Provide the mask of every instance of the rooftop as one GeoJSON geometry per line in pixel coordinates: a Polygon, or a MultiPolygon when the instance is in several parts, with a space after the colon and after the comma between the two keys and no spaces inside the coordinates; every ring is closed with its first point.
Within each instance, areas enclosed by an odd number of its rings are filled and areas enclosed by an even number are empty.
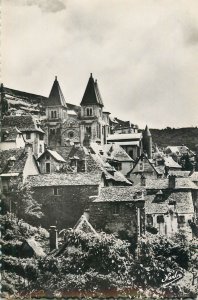
{"type": "Polygon", "coordinates": [[[103,103],[98,86],[97,81],[94,81],[93,77],[92,76],[92,72],[91,74],[86,87],[82,100],[80,104],[81,106],[84,105],[101,105],[99,106],[103,107],[103,103]]]}
{"type": "Polygon", "coordinates": [[[34,187],[55,186],[72,186],[91,185],[99,185],[101,181],[101,174],[89,173],[70,173],[66,174],[60,173],[54,173],[52,174],[32,175],[28,176],[27,181],[28,182],[30,186],[34,187]]]}
{"type": "Polygon", "coordinates": [[[126,186],[115,186],[111,187],[105,187],[100,190],[100,194],[98,198],[92,202],[129,202],[133,201],[143,200],[143,198],[142,193],[144,189],[142,187],[126,186]]]}
{"type": "Polygon", "coordinates": [[[60,87],[59,83],[57,79],[57,77],[56,76],[50,93],[50,94],[48,98],[44,103],[45,106],[62,106],[67,107],[67,105],[63,94],[60,87]]]}
{"type": "Polygon", "coordinates": [[[11,116],[4,116],[2,120],[2,128],[7,129],[5,128],[16,127],[23,132],[28,131],[37,131],[43,133],[44,133],[37,123],[35,118],[31,115],[27,115],[19,116],[9,115],[11,116]]]}
{"type": "Polygon", "coordinates": [[[109,141],[124,140],[130,140],[128,141],[136,140],[140,140],[142,137],[142,133],[132,133],[128,134],[112,134],[107,137],[108,142],[109,141]]]}
{"type": "MultiPolygon", "coordinates": [[[[155,190],[162,189],[160,190],[169,189],[169,179],[167,178],[163,179],[147,179],[146,182],[146,189],[151,190],[155,190]]],[[[175,189],[198,189],[198,185],[197,187],[189,178],[175,178],[176,182],[175,189]]]]}
{"type": "Polygon", "coordinates": [[[175,212],[184,214],[189,213],[194,213],[194,209],[193,204],[191,192],[181,191],[180,192],[176,191],[178,192],[164,193],[162,196],[162,201],[155,201],[156,195],[146,195],[145,200],[145,213],[148,214],[165,214],[167,213],[169,209],[171,209],[175,210],[175,212]],[[175,203],[175,205],[171,205],[171,203],[175,203]]]}

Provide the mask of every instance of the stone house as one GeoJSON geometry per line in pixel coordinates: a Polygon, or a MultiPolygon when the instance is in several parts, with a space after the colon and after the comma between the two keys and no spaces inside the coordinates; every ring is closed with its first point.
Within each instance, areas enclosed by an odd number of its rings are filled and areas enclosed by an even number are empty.
{"type": "Polygon", "coordinates": [[[124,175],[126,175],[131,169],[133,165],[134,161],[121,146],[117,144],[112,143],[114,144],[99,145],[96,143],[91,143],[90,146],[91,151],[99,156],[103,161],[108,163],[112,166],[118,171],[119,171],[124,175]]]}
{"type": "Polygon", "coordinates": [[[130,186],[124,187],[107,187],[101,188],[99,196],[92,202],[90,204],[89,216],[89,220],[95,230],[99,231],[101,230],[108,233],[113,233],[121,237],[129,238],[134,245],[136,244],[138,237],[142,235],[145,229],[144,226],[145,222],[144,205],[145,200],[144,199],[143,189],[141,187],[137,188],[130,186]]]}
{"type": "Polygon", "coordinates": [[[92,196],[97,196],[100,188],[102,184],[101,173],[93,172],[88,173],[75,173],[65,174],[61,173],[45,174],[40,175],[36,176],[28,176],[28,185],[33,193],[33,196],[36,201],[42,205],[41,209],[44,214],[44,217],[38,221],[38,225],[42,225],[43,227],[48,228],[52,225],[56,225],[58,229],[70,228],[74,226],[81,216],[88,207],[91,200],[92,202],[92,196]]]}
{"type": "Polygon", "coordinates": [[[7,150],[12,149],[21,148],[25,147],[25,142],[23,137],[22,132],[15,127],[7,127],[5,130],[5,128],[1,131],[1,135],[0,150],[7,150]]]}
{"type": "Polygon", "coordinates": [[[27,144],[25,148],[12,149],[8,150],[0,151],[0,166],[1,164],[0,173],[1,189],[6,195],[10,190],[11,188],[10,183],[11,179],[18,179],[16,180],[24,184],[26,180],[28,175],[38,175],[40,172],[36,159],[32,151],[32,146],[27,144]]]}
{"type": "Polygon", "coordinates": [[[27,143],[31,143],[33,148],[33,152],[36,158],[41,155],[44,151],[44,137],[45,133],[44,132],[41,128],[35,117],[31,115],[15,116],[17,115],[12,115],[8,116],[4,116],[2,120],[2,130],[6,130],[9,128],[16,128],[21,131],[25,142],[27,143]]]}
{"type": "Polygon", "coordinates": [[[168,179],[146,180],[144,185],[146,190],[145,203],[145,207],[146,221],[147,231],[149,231],[153,228],[157,229],[157,232],[163,235],[171,236],[172,235],[179,232],[181,228],[188,238],[192,238],[192,231],[189,222],[195,221],[195,207],[197,188],[195,184],[191,180],[187,178],[178,178],[170,175],[168,179]]]}
{"type": "Polygon", "coordinates": [[[60,154],[55,151],[48,149],[46,149],[37,160],[37,161],[39,164],[40,170],[42,174],[48,173],[52,173],[60,171],[62,168],[66,163],[66,162],[60,154]]]}
{"type": "Polygon", "coordinates": [[[159,168],[155,167],[155,166],[152,160],[147,157],[147,155],[143,154],[138,158],[138,159],[131,170],[127,173],[126,177],[132,182],[133,182],[135,186],[136,184],[140,183],[141,179],[142,175],[143,176],[146,178],[159,178],[163,176],[163,170],[162,170],[159,168]]]}

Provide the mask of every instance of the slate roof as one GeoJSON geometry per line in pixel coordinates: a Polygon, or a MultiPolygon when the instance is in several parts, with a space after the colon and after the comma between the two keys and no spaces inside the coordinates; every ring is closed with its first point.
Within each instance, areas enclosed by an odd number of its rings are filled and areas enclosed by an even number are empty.
{"type": "Polygon", "coordinates": [[[69,158],[72,159],[77,158],[75,159],[84,160],[86,159],[86,155],[84,147],[80,146],[73,146],[69,154],[69,158]]]}
{"type": "Polygon", "coordinates": [[[80,104],[81,106],[92,105],[98,105],[102,107],[104,106],[102,100],[98,87],[97,81],[94,82],[94,80],[91,72],[91,74],[86,87],[82,100],[80,104]]]}
{"type": "Polygon", "coordinates": [[[44,103],[45,106],[62,106],[67,107],[67,105],[63,94],[60,87],[59,83],[57,79],[57,77],[56,76],[50,93],[48,98],[44,103]]]}
{"type": "MultiPolygon", "coordinates": [[[[151,190],[157,190],[162,189],[160,190],[168,189],[169,187],[169,179],[167,178],[163,179],[146,179],[146,189],[151,190]]],[[[176,184],[175,189],[198,189],[198,187],[188,178],[176,178],[176,184]]]]}
{"type": "Polygon", "coordinates": [[[185,178],[189,177],[189,175],[191,171],[176,170],[170,170],[168,174],[170,175],[174,175],[178,177],[178,178],[181,177],[185,178]]]}
{"type": "Polygon", "coordinates": [[[181,169],[182,167],[182,166],[178,164],[178,163],[174,161],[172,157],[168,156],[170,157],[165,157],[163,158],[164,162],[164,165],[167,167],[172,168],[176,168],[181,169]]]}
{"type": "Polygon", "coordinates": [[[58,146],[57,151],[64,159],[64,160],[68,161],[69,155],[71,151],[71,150],[73,147],[73,145],[67,145],[69,146],[65,146],[59,147],[58,146]]]}
{"type": "Polygon", "coordinates": [[[97,235],[97,233],[93,227],[92,226],[87,219],[85,215],[82,215],[76,224],[73,229],[75,230],[73,231],[82,231],[86,233],[93,233],[97,235]]]}
{"type": "Polygon", "coordinates": [[[193,172],[191,176],[189,177],[192,181],[197,182],[198,180],[198,172],[193,172]]]}
{"type": "Polygon", "coordinates": [[[30,131],[37,131],[43,133],[44,133],[42,129],[38,126],[35,119],[32,115],[28,115],[18,116],[10,115],[12,116],[4,116],[2,122],[2,128],[7,129],[5,128],[16,127],[21,131],[23,132],[30,131]]]}
{"type": "Polygon", "coordinates": [[[26,162],[27,157],[27,153],[26,153],[24,148],[16,148],[18,149],[13,149],[0,151],[0,173],[22,173],[26,162]],[[11,157],[15,158],[15,162],[14,160],[12,167],[11,165],[8,161],[11,157]]]}
{"type": "Polygon", "coordinates": [[[127,161],[132,162],[134,161],[120,145],[116,144],[111,144],[113,145],[107,144],[110,145],[109,150],[108,149],[107,154],[109,154],[109,156],[107,156],[107,159],[111,159],[116,160],[120,162],[122,162],[127,161]]]}
{"type": "Polygon", "coordinates": [[[140,140],[142,137],[142,133],[131,133],[127,134],[112,134],[108,135],[107,140],[110,141],[115,141],[119,140],[117,141],[125,140],[129,141],[136,140],[140,140]]]}
{"type": "Polygon", "coordinates": [[[138,188],[133,186],[114,186],[112,187],[107,187],[101,188],[99,197],[95,200],[92,202],[133,202],[139,200],[144,200],[142,196],[142,193],[144,189],[141,187],[138,188]],[[136,194],[137,196],[137,192],[139,196],[135,197],[136,194]]]}
{"type": "Polygon", "coordinates": [[[41,257],[45,256],[45,254],[42,248],[39,243],[32,238],[28,238],[30,239],[26,239],[25,242],[31,247],[34,252],[36,256],[41,257]]]}
{"type": "Polygon", "coordinates": [[[66,162],[62,156],[57,152],[49,149],[46,149],[45,152],[42,153],[37,160],[40,161],[40,160],[45,154],[47,151],[56,161],[61,162],[66,162]]]}
{"type": "MultiPolygon", "coordinates": [[[[177,201],[176,202],[175,208],[175,212],[176,212],[180,214],[194,213],[194,209],[193,204],[191,192],[181,191],[179,192],[172,192],[168,194],[164,194],[163,201],[157,202],[155,200],[156,195],[146,195],[145,200],[145,213],[148,214],[166,214],[170,208],[169,202],[177,201]]],[[[172,210],[172,206],[171,204],[171,208],[172,210]]]]}
{"type": "Polygon", "coordinates": [[[29,185],[33,187],[56,186],[73,186],[94,185],[99,185],[101,181],[101,174],[97,173],[96,174],[92,172],[93,173],[70,173],[66,174],[60,173],[47,174],[37,175],[36,176],[32,175],[28,176],[27,181],[29,185]]]}
{"type": "Polygon", "coordinates": [[[1,133],[2,137],[2,142],[11,142],[16,141],[16,139],[19,134],[22,134],[22,132],[15,127],[7,127],[6,129],[2,129],[1,133]]]}

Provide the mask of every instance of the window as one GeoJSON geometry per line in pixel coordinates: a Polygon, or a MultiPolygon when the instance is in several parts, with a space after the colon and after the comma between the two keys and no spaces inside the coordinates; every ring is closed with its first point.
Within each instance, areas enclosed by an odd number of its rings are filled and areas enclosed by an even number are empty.
{"type": "Polygon", "coordinates": [[[55,187],[53,189],[53,194],[56,196],[60,195],[60,191],[59,188],[55,187]]]}
{"type": "Polygon", "coordinates": [[[113,207],[113,214],[119,214],[120,212],[120,206],[117,204],[116,203],[113,207]]]}
{"type": "Polygon", "coordinates": [[[164,223],[164,216],[162,215],[158,215],[157,218],[157,223],[164,223]]]}
{"type": "Polygon", "coordinates": [[[74,136],[74,132],[70,131],[68,134],[69,139],[70,138],[73,138],[74,136]]]}
{"type": "Polygon", "coordinates": [[[46,163],[46,173],[50,173],[51,169],[50,163],[46,163]]]}
{"type": "Polygon", "coordinates": [[[140,162],[139,165],[139,171],[143,171],[144,170],[144,166],[142,162],[140,162]]]}
{"type": "Polygon", "coordinates": [[[51,117],[52,119],[56,119],[57,117],[57,111],[51,111],[51,117]]]}
{"type": "Polygon", "coordinates": [[[86,133],[91,135],[91,126],[86,126],[86,133]]]}
{"type": "Polygon", "coordinates": [[[147,217],[147,225],[149,226],[153,226],[153,218],[151,214],[148,214],[147,217]]]}
{"type": "Polygon", "coordinates": [[[93,112],[92,108],[87,108],[86,112],[87,116],[92,116],[93,112]]]}
{"type": "Polygon", "coordinates": [[[178,216],[178,227],[181,228],[185,226],[185,216],[178,216]]]}
{"type": "Polygon", "coordinates": [[[55,129],[50,129],[50,135],[55,135],[56,132],[55,129]]]}
{"type": "Polygon", "coordinates": [[[42,145],[40,145],[39,148],[39,153],[42,153],[43,151],[42,145]]]}
{"type": "Polygon", "coordinates": [[[44,134],[39,134],[39,139],[42,140],[44,139],[44,134]]]}
{"type": "Polygon", "coordinates": [[[31,137],[31,133],[26,133],[26,139],[30,139],[31,137]]]}

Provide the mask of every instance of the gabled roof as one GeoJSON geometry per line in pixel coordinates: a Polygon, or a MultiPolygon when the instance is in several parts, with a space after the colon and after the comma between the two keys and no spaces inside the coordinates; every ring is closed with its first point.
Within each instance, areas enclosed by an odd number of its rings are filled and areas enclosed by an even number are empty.
{"type": "Polygon", "coordinates": [[[175,209],[176,207],[175,211],[179,214],[183,214],[190,213],[190,214],[194,213],[194,209],[193,205],[192,196],[191,192],[181,191],[173,192],[166,194],[166,193],[162,195],[162,201],[158,202],[155,201],[155,199],[156,195],[146,195],[145,198],[145,213],[148,214],[166,214],[170,208],[169,202],[170,203],[174,201],[176,202],[175,209]]]}
{"type": "Polygon", "coordinates": [[[96,80],[95,83],[91,73],[90,77],[85,90],[82,100],[80,104],[81,106],[92,105],[98,105],[102,107],[104,106],[102,100],[99,90],[98,85],[96,80]]]}
{"type": "Polygon", "coordinates": [[[139,200],[143,200],[143,195],[142,193],[144,189],[141,187],[138,188],[133,186],[116,186],[112,187],[107,187],[101,188],[100,193],[100,194],[97,199],[92,202],[134,202],[139,200]]]}
{"type": "Polygon", "coordinates": [[[109,156],[107,156],[107,159],[114,160],[116,160],[120,162],[129,161],[127,162],[132,162],[134,161],[121,146],[117,144],[108,144],[108,146],[110,145],[110,147],[108,151],[107,150],[107,154],[109,154],[109,156]]]}
{"type": "Polygon", "coordinates": [[[97,235],[97,233],[93,227],[92,226],[87,219],[85,215],[82,215],[76,224],[73,229],[75,230],[73,231],[82,231],[86,233],[93,233],[97,235]]]}
{"type": "Polygon", "coordinates": [[[10,127],[18,127],[16,128],[23,132],[29,131],[35,132],[33,131],[44,133],[44,132],[38,125],[35,118],[31,115],[27,115],[19,116],[12,115],[8,116],[4,116],[2,120],[2,128],[6,129],[10,127]]]}
{"type": "Polygon", "coordinates": [[[36,239],[33,238],[28,238],[30,239],[26,239],[24,243],[27,243],[32,249],[37,257],[41,257],[45,256],[45,254],[42,248],[38,242],[34,240],[36,239]]]}
{"type": "Polygon", "coordinates": [[[57,79],[57,77],[56,76],[50,93],[50,94],[48,98],[44,103],[45,106],[64,106],[66,109],[67,105],[66,102],[60,87],[59,83],[57,79]]]}
{"type": "Polygon", "coordinates": [[[176,162],[175,162],[171,156],[168,157],[163,157],[164,163],[165,166],[171,168],[175,168],[180,169],[183,167],[180,165],[176,162]]]}
{"type": "Polygon", "coordinates": [[[161,168],[160,169],[155,167],[148,158],[145,154],[141,154],[134,166],[127,174],[127,176],[131,174],[132,173],[146,173],[150,170],[145,170],[145,168],[142,170],[141,171],[139,170],[136,171],[136,167],[139,163],[141,161],[145,163],[146,160],[148,164],[149,164],[151,168],[155,173],[160,175],[164,173],[163,172],[161,168]]]}
{"type": "Polygon", "coordinates": [[[52,150],[46,149],[45,152],[43,152],[37,160],[40,161],[40,160],[46,153],[46,152],[50,154],[56,161],[61,162],[66,162],[62,156],[57,152],[52,150]]]}

